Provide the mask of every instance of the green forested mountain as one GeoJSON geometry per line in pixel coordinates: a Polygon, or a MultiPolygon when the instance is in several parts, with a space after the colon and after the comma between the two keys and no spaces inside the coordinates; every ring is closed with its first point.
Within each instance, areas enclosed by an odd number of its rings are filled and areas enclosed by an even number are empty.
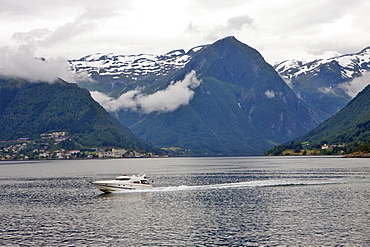
{"type": "Polygon", "coordinates": [[[138,138],[128,129],[111,116],[96,102],[91,97],[89,92],[85,89],[81,89],[76,85],[59,80],[54,83],[30,83],[22,79],[6,78],[0,77],[0,140],[14,140],[20,138],[26,138],[35,139],[40,138],[40,134],[55,131],[61,131],[68,132],[71,138],[76,144],[86,147],[109,146],[122,147],[134,150],[144,150],[148,151],[153,149],[152,145],[138,138]]]}
{"type": "Polygon", "coordinates": [[[356,145],[365,143],[370,137],[370,86],[368,86],[361,92],[342,109],[337,113],[314,129],[296,140],[297,142],[302,141],[308,141],[312,144],[319,144],[323,143],[332,144],[346,143],[349,145],[356,145]]]}
{"type": "Polygon", "coordinates": [[[192,71],[196,71],[196,76],[202,82],[194,91],[194,96],[188,105],[182,106],[171,112],[152,112],[148,114],[139,111],[121,110],[117,112],[120,121],[130,128],[134,133],[146,140],[160,147],[179,147],[197,154],[222,154],[226,155],[259,154],[275,144],[284,142],[305,133],[317,125],[316,119],[305,105],[286,84],[276,72],[263,58],[256,50],[240,42],[233,37],[227,37],[197,51],[181,70],[180,68],[169,80],[156,79],[153,85],[149,84],[144,87],[148,89],[153,88],[157,90],[165,88],[173,81],[181,81],[192,71]]]}

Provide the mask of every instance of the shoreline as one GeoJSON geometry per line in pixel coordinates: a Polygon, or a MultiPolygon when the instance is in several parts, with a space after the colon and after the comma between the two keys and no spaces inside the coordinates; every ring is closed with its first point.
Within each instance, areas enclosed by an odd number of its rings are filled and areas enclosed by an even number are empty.
{"type": "Polygon", "coordinates": [[[370,158],[370,153],[349,153],[351,154],[347,154],[342,157],[344,158],[370,158]]]}

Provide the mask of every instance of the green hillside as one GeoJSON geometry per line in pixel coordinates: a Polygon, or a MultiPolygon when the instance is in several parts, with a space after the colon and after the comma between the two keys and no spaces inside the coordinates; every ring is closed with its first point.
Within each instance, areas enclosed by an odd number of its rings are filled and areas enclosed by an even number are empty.
{"type": "Polygon", "coordinates": [[[88,91],[80,88],[76,85],[59,80],[54,83],[30,83],[21,79],[7,78],[1,77],[0,82],[0,140],[4,141],[9,140],[15,140],[19,138],[26,138],[35,139],[39,138],[41,134],[53,131],[63,131],[68,132],[72,140],[78,145],[85,147],[112,146],[119,147],[123,147],[128,149],[148,151],[153,149],[152,145],[138,138],[128,129],[111,116],[96,102],[91,97],[88,91]]]}
{"type": "MultiPolygon", "coordinates": [[[[340,111],[311,131],[292,141],[296,143],[308,142],[310,147],[319,147],[324,144],[332,145],[341,144],[345,144],[347,153],[348,152],[354,151],[358,146],[366,143],[370,138],[370,86],[368,86],[361,92],[342,109],[340,111]]],[[[282,145],[280,149],[285,148],[282,145]]]]}
{"type": "Polygon", "coordinates": [[[297,141],[305,141],[309,140],[312,144],[331,143],[345,143],[349,144],[352,143],[356,145],[364,143],[369,139],[370,135],[370,86],[368,86],[361,92],[341,110],[318,127],[297,139],[297,141]]]}

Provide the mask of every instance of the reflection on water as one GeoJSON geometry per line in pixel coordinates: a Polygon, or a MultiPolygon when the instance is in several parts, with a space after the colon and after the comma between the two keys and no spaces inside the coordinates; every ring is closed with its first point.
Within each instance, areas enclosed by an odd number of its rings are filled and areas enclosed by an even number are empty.
{"type": "Polygon", "coordinates": [[[0,237],[0,246],[41,246],[201,246],[208,245],[261,246],[286,245],[317,246],[321,245],[370,246],[369,216],[370,210],[370,163],[363,159],[311,158],[234,157],[230,158],[133,159],[124,160],[90,161],[58,161],[35,163],[0,164],[0,237]],[[91,181],[112,178],[123,173],[136,174],[140,172],[146,172],[150,180],[155,180],[156,187],[152,190],[138,191],[130,191],[122,193],[102,193],[91,185],[91,181]]]}

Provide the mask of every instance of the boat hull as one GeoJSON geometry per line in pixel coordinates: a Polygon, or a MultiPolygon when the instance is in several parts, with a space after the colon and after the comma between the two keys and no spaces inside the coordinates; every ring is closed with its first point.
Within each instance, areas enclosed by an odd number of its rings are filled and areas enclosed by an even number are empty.
{"type": "Polygon", "coordinates": [[[153,188],[151,184],[149,182],[145,174],[143,173],[142,173],[138,175],[122,175],[117,177],[113,180],[109,180],[97,181],[92,182],[93,185],[100,190],[106,193],[118,191],[137,190],[146,190],[151,189],[153,188]]]}
{"type": "Polygon", "coordinates": [[[146,190],[154,188],[150,185],[137,184],[133,184],[113,183],[103,182],[105,181],[101,182],[93,182],[93,185],[98,189],[106,193],[118,191],[138,190],[146,190]]]}

